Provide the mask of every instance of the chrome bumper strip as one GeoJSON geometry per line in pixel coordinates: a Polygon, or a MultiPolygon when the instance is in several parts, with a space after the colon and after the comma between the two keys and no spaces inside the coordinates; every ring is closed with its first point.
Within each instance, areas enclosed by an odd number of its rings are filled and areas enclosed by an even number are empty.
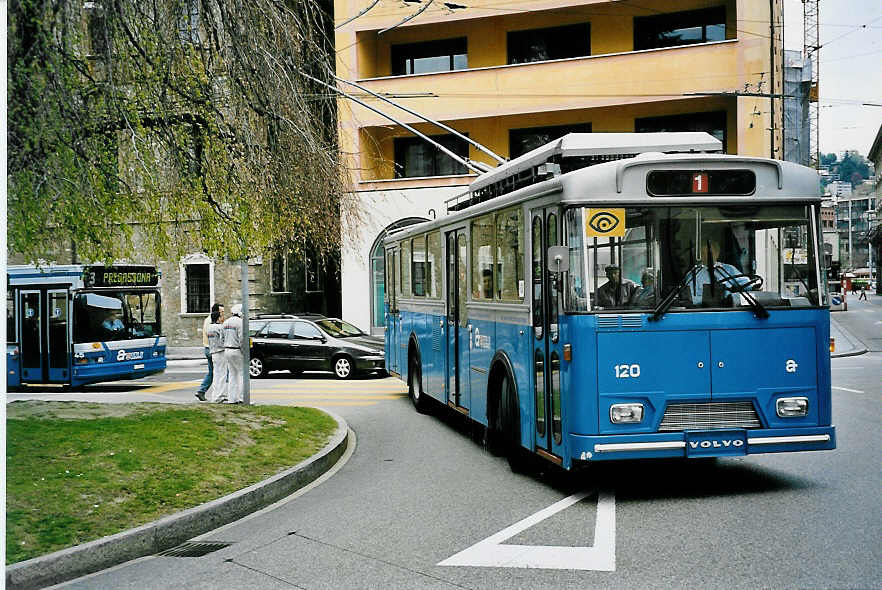
{"type": "Polygon", "coordinates": [[[825,434],[823,435],[786,436],[774,437],[766,437],[748,438],[747,443],[755,445],[793,443],[826,442],[830,442],[830,435],[825,434]]]}
{"type": "Polygon", "coordinates": [[[629,451],[660,450],[685,448],[686,444],[684,441],[666,441],[662,442],[647,442],[625,443],[594,444],[594,453],[610,452],[629,451]]]}

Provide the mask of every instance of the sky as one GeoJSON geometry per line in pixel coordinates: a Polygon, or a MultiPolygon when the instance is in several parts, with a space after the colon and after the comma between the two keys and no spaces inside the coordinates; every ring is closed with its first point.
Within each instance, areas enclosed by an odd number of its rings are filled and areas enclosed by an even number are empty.
{"type": "MultiPolygon", "coordinates": [[[[882,122],[882,0],[818,0],[820,45],[819,84],[820,106],[819,116],[820,150],[824,153],[840,153],[845,150],[856,150],[866,157],[882,122]],[[864,106],[866,102],[878,106],[864,106]]],[[[801,0],[784,0],[784,41],[785,49],[803,50],[803,5],[801,0]]]]}

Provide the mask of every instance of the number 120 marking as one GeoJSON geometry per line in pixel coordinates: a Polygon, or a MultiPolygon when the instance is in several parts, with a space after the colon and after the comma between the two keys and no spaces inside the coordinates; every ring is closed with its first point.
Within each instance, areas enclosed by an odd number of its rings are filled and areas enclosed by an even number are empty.
{"type": "Polygon", "coordinates": [[[640,376],[640,364],[619,364],[614,367],[616,378],[636,378],[640,376]]]}

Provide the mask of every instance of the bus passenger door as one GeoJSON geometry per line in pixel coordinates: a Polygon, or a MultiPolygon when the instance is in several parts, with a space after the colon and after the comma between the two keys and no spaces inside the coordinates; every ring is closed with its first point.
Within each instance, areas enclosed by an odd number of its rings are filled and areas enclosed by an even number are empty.
{"type": "Polygon", "coordinates": [[[53,383],[61,383],[68,382],[70,377],[70,346],[68,294],[66,290],[48,290],[47,295],[48,336],[47,341],[48,365],[48,382],[53,383]]]}
{"type": "Polygon", "coordinates": [[[43,347],[44,343],[43,332],[43,323],[41,317],[41,291],[21,291],[20,297],[21,347],[21,382],[39,383],[43,381],[43,347]]]}
{"type": "Polygon", "coordinates": [[[467,325],[468,320],[466,306],[468,285],[467,281],[468,249],[465,230],[458,230],[447,233],[447,250],[447,298],[446,377],[447,403],[457,407],[468,407],[468,391],[469,381],[468,376],[470,337],[467,325]]]}
{"type": "Polygon", "coordinates": [[[399,344],[400,318],[397,303],[398,288],[397,283],[398,278],[396,273],[397,265],[397,252],[391,248],[386,253],[386,281],[385,286],[388,299],[388,307],[386,321],[385,346],[387,367],[385,368],[390,372],[400,374],[398,359],[400,348],[399,344]]]}
{"type": "Polygon", "coordinates": [[[547,257],[548,247],[560,245],[560,217],[558,208],[533,209],[531,216],[531,274],[532,278],[533,358],[534,426],[537,451],[563,457],[563,436],[561,386],[561,369],[562,347],[560,336],[559,316],[561,307],[559,286],[560,274],[549,271],[547,257]]]}

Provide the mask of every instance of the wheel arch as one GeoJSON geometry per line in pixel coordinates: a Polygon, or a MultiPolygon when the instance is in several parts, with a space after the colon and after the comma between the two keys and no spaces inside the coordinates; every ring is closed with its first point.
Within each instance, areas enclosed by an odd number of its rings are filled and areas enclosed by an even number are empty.
{"type": "Polygon", "coordinates": [[[513,393],[515,397],[515,407],[518,413],[518,420],[521,414],[519,390],[512,362],[505,351],[498,350],[491,361],[487,387],[487,413],[488,429],[499,429],[500,403],[501,391],[500,384],[504,376],[508,376],[512,386],[513,393]]]}
{"type": "MultiPolygon", "coordinates": [[[[408,338],[407,355],[407,377],[409,377],[410,368],[411,364],[411,360],[415,360],[421,363],[422,358],[419,340],[415,333],[411,332],[408,338]]],[[[419,384],[422,388],[422,383],[419,384]]]]}

